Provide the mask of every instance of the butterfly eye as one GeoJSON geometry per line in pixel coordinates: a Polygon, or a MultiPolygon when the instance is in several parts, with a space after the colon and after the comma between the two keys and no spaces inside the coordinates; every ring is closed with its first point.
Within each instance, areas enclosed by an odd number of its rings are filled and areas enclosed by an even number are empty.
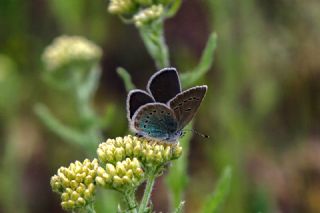
{"type": "Polygon", "coordinates": [[[163,112],[165,111],[161,111],[161,114],[165,113],[163,112]]]}

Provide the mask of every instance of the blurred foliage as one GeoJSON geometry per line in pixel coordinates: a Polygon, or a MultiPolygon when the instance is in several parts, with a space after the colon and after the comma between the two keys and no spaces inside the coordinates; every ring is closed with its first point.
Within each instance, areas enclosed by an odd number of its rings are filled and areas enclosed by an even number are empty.
{"type": "MultiPolygon", "coordinates": [[[[166,35],[173,65],[177,65],[183,76],[188,76],[188,72],[200,61],[209,33],[213,31],[219,36],[213,67],[202,79],[210,88],[194,124],[195,128],[211,136],[209,142],[203,143],[202,138],[194,137],[190,142],[190,152],[184,157],[191,163],[187,166],[178,163],[172,167],[168,180],[174,195],[179,196],[183,187],[187,187],[183,209],[186,212],[199,212],[208,194],[212,193],[219,173],[227,165],[232,166],[232,176],[230,194],[221,208],[222,212],[271,212],[319,212],[319,159],[320,125],[320,65],[319,61],[320,29],[319,1],[258,0],[231,1],[221,0],[197,1],[183,1],[178,14],[166,23],[166,35]],[[171,174],[176,174],[182,179],[176,178],[171,174]],[[189,177],[182,175],[188,173],[189,177]]],[[[53,114],[67,125],[79,127],[77,114],[74,109],[76,104],[67,92],[48,88],[41,76],[43,69],[40,56],[45,46],[60,34],[82,35],[103,46],[102,75],[97,95],[92,99],[92,106],[98,113],[99,125],[103,126],[103,137],[122,135],[128,130],[125,113],[125,89],[115,70],[120,65],[128,70],[137,86],[145,84],[146,80],[155,70],[139,37],[132,27],[125,26],[116,18],[106,13],[106,1],[71,0],[41,1],[2,0],[0,6],[0,53],[0,125],[1,183],[0,212],[62,212],[56,199],[48,189],[48,180],[58,167],[85,155],[85,151],[71,144],[67,144],[43,127],[35,116],[32,107],[39,102],[45,103],[53,114]],[[7,77],[3,81],[3,72],[7,77]],[[111,117],[112,122],[105,119],[111,117]]],[[[154,204],[158,211],[165,211],[168,202],[162,190],[154,204]]],[[[116,208],[110,198],[99,196],[99,205],[116,208]]],[[[209,52],[215,49],[215,42],[210,42],[205,49],[209,52]]],[[[183,83],[186,88],[201,81],[197,78],[190,85],[183,83]]],[[[126,89],[133,88],[128,83],[126,89]]],[[[175,202],[175,206],[183,204],[175,202]]]]}
{"type": "Polygon", "coordinates": [[[219,208],[220,208],[222,203],[225,201],[226,197],[229,192],[230,188],[230,184],[232,175],[232,171],[230,167],[226,167],[224,170],[222,175],[218,181],[217,186],[216,186],[213,194],[207,198],[208,199],[204,202],[203,207],[202,213],[212,213],[219,212],[219,208]]]}

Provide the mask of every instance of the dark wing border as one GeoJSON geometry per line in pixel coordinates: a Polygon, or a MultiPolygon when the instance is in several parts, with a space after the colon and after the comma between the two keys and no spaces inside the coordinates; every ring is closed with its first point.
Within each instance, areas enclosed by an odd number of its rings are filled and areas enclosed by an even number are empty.
{"type": "Polygon", "coordinates": [[[150,94],[143,90],[138,89],[134,89],[130,91],[127,96],[126,103],[127,117],[130,122],[133,117],[135,113],[136,112],[137,112],[142,105],[144,105],[143,103],[141,106],[137,107],[137,108],[132,115],[131,117],[130,110],[130,100],[132,95],[137,93],[141,93],[151,98],[152,102],[148,102],[150,103],[154,103],[155,101],[154,99],[150,94]]]}
{"type": "MultiPolygon", "coordinates": [[[[151,87],[151,85],[154,80],[155,79],[160,75],[161,75],[165,72],[175,72],[175,73],[177,77],[177,81],[179,89],[179,91],[176,95],[180,93],[181,93],[182,90],[181,85],[180,79],[177,69],[173,67],[168,67],[170,68],[164,68],[158,71],[151,76],[148,81],[146,91],[147,89],[147,91],[155,100],[155,101],[159,102],[153,95],[153,94],[150,87],[151,87]]],[[[168,101],[171,99],[167,100],[168,101]]]]}

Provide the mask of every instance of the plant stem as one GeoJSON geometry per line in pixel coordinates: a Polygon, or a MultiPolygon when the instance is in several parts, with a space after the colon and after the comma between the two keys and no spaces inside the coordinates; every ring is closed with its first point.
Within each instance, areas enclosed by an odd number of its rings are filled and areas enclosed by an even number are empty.
{"type": "Polygon", "coordinates": [[[158,21],[160,22],[155,23],[139,28],[140,34],[143,41],[149,53],[153,59],[155,63],[157,68],[159,69],[170,66],[169,57],[169,53],[168,48],[165,42],[163,23],[163,20],[158,21]]]}
{"type": "Polygon", "coordinates": [[[144,193],[142,200],[140,204],[139,210],[138,213],[144,213],[146,209],[150,199],[151,194],[155,180],[156,176],[156,172],[150,172],[150,175],[148,177],[144,193]]]}
{"type": "Polygon", "coordinates": [[[129,208],[129,212],[133,213],[137,213],[137,206],[136,201],[134,196],[135,196],[134,192],[128,192],[130,193],[125,193],[125,198],[129,208]]]}
{"type": "Polygon", "coordinates": [[[88,210],[88,213],[96,213],[95,209],[94,208],[93,203],[92,203],[88,205],[86,209],[88,210]]]}
{"type": "Polygon", "coordinates": [[[90,154],[95,153],[97,142],[101,137],[101,133],[97,125],[94,124],[96,119],[96,115],[94,110],[91,104],[93,96],[97,88],[98,83],[101,72],[100,66],[96,65],[98,66],[94,66],[85,74],[79,70],[74,70],[73,75],[74,89],[74,93],[76,101],[79,117],[81,121],[85,128],[84,133],[86,139],[86,145],[88,149],[90,154]]]}

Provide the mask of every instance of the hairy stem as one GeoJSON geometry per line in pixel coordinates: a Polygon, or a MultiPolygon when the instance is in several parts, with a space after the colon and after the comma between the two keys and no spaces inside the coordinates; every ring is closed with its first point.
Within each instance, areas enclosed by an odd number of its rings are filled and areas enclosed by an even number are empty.
{"type": "Polygon", "coordinates": [[[88,213],[96,213],[96,211],[95,211],[93,203],[90,204],[86,207],[88,208],[86,208],[88,213]]]}
{"type": "Polygon", "coordinates": [[[130,192],[125,194],[125,199],[129,208],[128,212],[135,213],[137,213],[137,206],[135,198],[135,196],[134,192],[130,192]]]}
{"type": "Polygon", "coordinates": [[[169,57],[169,53],[168,48],[165,41],[163,24],[163,20],[159,21],[159,22],[151,24],[147,26],[139,28],[140,34],[143,41],[149,53],[153,59],[155,63],[157,68],[159,69],[170,66],[169,57]]]}
{"type": "Polygon", "coordinates": [[[145,212],[150,199],[151,194],[156,177],[155,172],[151,172],[147,179],[147,181],[143,197],[141,202],[140,205],[138,213],[143,213],[145,212]]]}

